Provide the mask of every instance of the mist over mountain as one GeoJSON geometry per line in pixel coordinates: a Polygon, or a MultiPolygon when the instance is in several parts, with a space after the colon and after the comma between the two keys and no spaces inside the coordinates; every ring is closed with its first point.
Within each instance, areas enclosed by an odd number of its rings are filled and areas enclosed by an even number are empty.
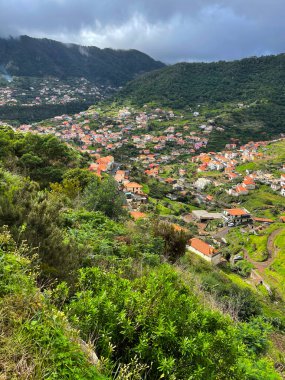
{"type": "Polygon", "coordinates": [[[94,46],[84,46],[73,44],[67,44],[47,39],[39,39],[26,36],[8,39],[0,38],[0,61],[1,73],[7,76],[17,76],[36,77],[53,76],[63,79],[71,77],[83,77],[97,84],[118,86],[122,85],[133,78],[138,75],[155,69],[162,68],[164,64],[137,50],[126,50],[100,49],[94,46]]]}

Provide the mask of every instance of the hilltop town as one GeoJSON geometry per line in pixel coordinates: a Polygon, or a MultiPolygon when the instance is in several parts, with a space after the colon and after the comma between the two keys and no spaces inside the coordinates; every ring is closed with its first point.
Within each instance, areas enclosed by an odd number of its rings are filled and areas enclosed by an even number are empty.
{"type": "Polygon", "coordinates": [[[100,85],[96,85],[84,78],[72,78],[68,80],[61,80],[55,77],[47,77],[43,78],[31,77],[10,77],[7,79],[3,79],[0,73],[0,107],[14,106],[22,106],[33,107],[41,105],[61,105],[78,102],[89,104],[105,99],[109,95],[115,92],[115,88],[111,86],[100,85]]]}

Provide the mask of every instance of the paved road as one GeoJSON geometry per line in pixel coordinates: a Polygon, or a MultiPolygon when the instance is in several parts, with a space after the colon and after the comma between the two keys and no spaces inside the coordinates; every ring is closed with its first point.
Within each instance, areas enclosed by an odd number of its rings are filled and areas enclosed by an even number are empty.
{"type": "Polygon", "coordinates": [[[216,232],[213,236],[213,238],[225,238],[228,233],[230,229],[229,227],[225,227],[217,233],[216,232]]]}

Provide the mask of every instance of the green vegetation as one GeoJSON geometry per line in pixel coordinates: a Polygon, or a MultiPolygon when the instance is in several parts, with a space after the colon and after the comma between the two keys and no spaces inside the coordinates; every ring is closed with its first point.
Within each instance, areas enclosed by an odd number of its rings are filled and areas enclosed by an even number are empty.
{"type": "Polygon", "coordinates": [[[257,166],[256,162],[247,162],[249,163],[242,164],[237,166],[236,169],[237,172],[244,174],[246,173],[246,170],[253,171],[254,171],[258,170],[258,164],[257,166]]]}
{"type": "MultiPolygon", "coordinates": [[[[279,309],[284,303],[275,304],[268,296],[263,296],[246,284],[226,266],[224,271],[185,253],[186,244],[191,235],[168,222],[157,218],[155,208],[148,219],[134,222],[124,210],[124,200],[119,194],[113,179],[106,175],[100,179],[83,168],[87,158],[49,136],[21,135],[7,129],[1,129],[1,143],[0,210],[0,226],[7,226],[0,235],[0,300],[3,311],[0,318],[1,336],[0,359],[5,359],[0,368],[7,378],[20,378],[18,368],[22,364],[23,378],[72,379],[100,379],[105,377],[115,379],[198,379],[279,380],[281,376],[274,367],[277,362],[284,365],[284,352],[271,340],[270,335],[284,332],[285,320],[279,309]],[[88,362],[89,358],[82,346],[79,336],[98,354],[100,361],[97,369],[88,362]],[[47,177],[46,170],[58,169],[58,176],[47,177]],[[274,356],[269,356],[270,346],[274,347],[274,356]]],[[[183,211],[182,203],[169,201],[166,197],[164,201],[173,214],[183,211]]],[[[150,195],[156,189],[164,194],[168,187],[156,187],[148,181],[150,195]]],[[[247,267],[240,266],[240,275],[247,275],[247,267]]]]}
{"type": "Polygon", "coordinates": [[[246,170],[253,171],[261,170],[268,171],[275,175],[280,176],[280,165],[285,159],[285,141],[281,140],[270,144],[265,147],[260,149],[260,150],[263,155],[261,158],[253,162],[250,162],[243,164],[237,166],[237,171],[245,175],[246,170]]]}
{"type": "Polygon", "coordinates": [[[275,56],[257,57],[244,59],[239,61],[207,63],[180,63],[151,72],[128,83],[116,97],[120,101],[125,99],[141,106],[146,103],[154,103],[161,106],[183,109],[188,112],[201,111],[200,105],[205,108],[205,116],[215,120],[216,124],[225,127],[224,132],[212,131],[208,149],[220,149],[233,138],[239,138],[242,142],[264,138],[265,140],[284,132],[285,102],[283,93],[285,54],[275,56]]]}
{"type": "Polygon", "coordinates": [[[267,259],[268,258],[267,245],[267,240],[268,236],[266,235],[258,236],[252,235],[248,237],[246,247],[248,247],[247,251],[252,258],[256,261],[263,261],[267,259]]]}
{"type": "Polygon", "coordinates": [[[151,378],[171,378],[188,379],[190,373],[193,379],[245,379],[250,378],[250,373],[256,372],[255,378],[266,378],[267,374],[263,371],[268,370],[273,379],[279,377],[274,375],[269,363],[263,360],[256,363],[250,362],[250,358],[254,358],[256,354],[263,352],[266,348],[266,324],[256,321],[249,324],[241,324],[237,329],[233,328],[229,319],[216,312],[205,310],[173,270],[168,266],[162,266],[158,270],[152,271],[147,275],[134,280],[119,278],[116,273],[103,273],[96,268],[91,268],[81,271],[76,297],[72,301],[67,308],[67,312],[73,322],[83,333],[87,338],[91,333],[97,342],[98,351],[107,359],[117,359],[128,362],[135,353],[142,363],[148,363],[148,369],[141,375],[146,375],[151,378]],[[246,365],[242,364],[244,359],[243,355],[249,356],[246,365]]]}
{"type": "Polygon", "coordinates": [[[144,104],[152,101],[178,108],[191,104],[211,102],[243,101],[268,98],[277,93],[284,78],[284,68],[285,56],[282,54],[275,56],[259,57],[249,58],[238,61],[210,63],[179,63],[145,75],[128,84],[122,92],[122,95],[133,100],[138,104],[144,104]]]}
{"type": "Polygon", "coordinates": [[[47,39],[38,39],[25,36],[18,38],[0,39],[0,54],[2,58],[2,65],[5,67],[7,63],[13,61],[14,64],[9,68],[9,75],[37,77],[52,76],[60,78],[79,77],[84,77],[98,84],[109,84],[117,86],[122,84],[133,78],[137,74],[160,68],[164,66],[161,62],[155,61],[147,55],[136,50],[132,50],[126,51],[122,50],[102,49],[95,47],[85,47],[73,44],[69,46],[59,42],[47,39]],[[33,58],[37,56],[37,61],[33,58]]]}
{"type": "Polygon", "coordinates": [[[31,263],[27,256],[29,249],[24,244],[18,248],[8,231],[1,229],[0,236],[0,306],[1,310],[0,323],[1,334],[0,339],[0,377],[4,379],[33,379],[37,380],[46,379],[52,380],[83,379],[102,380],[107,378],[100,375],[94,365],[90,364],[88,355],[83,349],[78,333],[69,324],[65,315],[54,307],[50,302],[47,295],[43,295],[36,286],[34,274],[31,270],[31,263]]]}
{"type": "Polygon", "coordinates": [[[251,192],[245,197],[243,197],[242,202],[242,206],[252,212],[253,211],[256,216],[260,217],[271,218],[276,219],[277,215],[285,210],[284,197],[283,197],[277,193],[272,191],[269,186],[263,185],[258,187],[255,191],[251,192]]]}
{"type": "Polygon", "coordinates": [[[94,101],[91,104],[91,101],[82,101],[80,102],[72,102],[64,104],[46,104],[34,106],[17,105],[9,106],[1,106],[1,119],[14,123],[25,123],[38,122],[44,119],[46,119],[63,114],[73,114],[79,112],[88,108],[94,101]]]}
{"type": "Polygon", "coordinates": [[[6,167],[11,170],[20,172],[24,176],[28,176],[33,180],[39,182],[41,186],[46,186],[51,182],[61,181],[63,175],[68,168],[73,168],[82,165],[86,162],[83,157],[78,154],[75,150],[68,149],[66,145],[62,143],[56,138],[50,135],[46,136],[42,136],[31,134],[22,134],[14,132],[9,128],[0,126],[0,159],[6,167]]]}
{"type": "Polygon", "coordinates": [[[229,244],[228,250],[230,250],[232,254],[248,254],[254,261],[258,261],[262,262],[268,258],[267,242],[270,235],[281,226],[281,224],[275,223],[270,226],[264,229],[257,234],[254,234],[251,230],[245,231],[241,228],[237,227],[232,229],[227,236],[227,240],[229,244]]]}
{"type": "Polygon", "coordinates": [[[285,284],[284,280],[285,276],[285,262],[284,258],[285,252],[285,228],[282,228],[275,238],[273,244],[273,248],[275,252],[276,257],[271,265],[265,271],[266,276],[266,280],[271,284],[273,288],[277,290],[283,298],[285,295],[285,284]]]}

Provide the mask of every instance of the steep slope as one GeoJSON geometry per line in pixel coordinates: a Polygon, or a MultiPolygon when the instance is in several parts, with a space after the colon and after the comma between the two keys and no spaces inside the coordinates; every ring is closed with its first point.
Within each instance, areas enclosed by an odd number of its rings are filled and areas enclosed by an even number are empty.
{"type": "Polygon", "coordinates": [[[93,345],[100,358],[100,371],[113,379],[170,379],[271,380],[281,380],[274,367],[275,362],[283,368],[283,359],[269,356],[269,332],[274,331],[279,338],[284,329],[284,317],[274,313],[277,304],[267,300],[270,311],[266,315],[262,308],[260,297],[251,290],[236,285],[205,262],[193,260],[189,254],[172,265],[172,260],[180,258],[182,243],[186,245],[186,236],[183,232],[165,228],[154,219],[132,222],[124,212],[123,202],[116,202],[120,199],[113,178],[105,176],[101,180],[85,169],[73,168],[75,164],[83,163],[70,147],[63,148],[63,144],[48,136],[25,135],[3,128],[0,132],[0,144],[2,149],[0,179],[0,379],[44,379],[55,380],[100,378],[96,368],[90,362],[80,343],[79,336],[93,345]],[[47,174],[53,168],[60,172],[47,183],[47,174]],[[36,278],[43,285],[40,291],[35,284],[36,278]],[[37,277],[34,273],[32,265],[36,265],[37,277]],[[6,224],[14,237],[13,241],[6,224]],[[45,190],[40,191],[39,183],[45,190]]]}
{"type": "Polygon", "coordinates": [[[267,98],[276,98],[283,89],[284,92],[285,74],[285,53],[277,56],[257,57],[249,58],[237,61],[227,62],[201,63],[179,63],[145,75],[129,83],[121,93],[122,97],[129,98],[136,102],[141,104],[151,101],[159,101],[164,104],[179,107],[199,102],[220,102],[253,100],[267,98]]]}
{"type": "Polygon", "coordinates": [[[83,379],[102,380],[107,378],[100,375],[95,367],[91,362],[91,352],[79,337],[78,332],[70,327],[64,314],[51,305],[50,301],[40,292],[35,283],[35,277],[31,269],[31,262],[25,257],[29,250],[22,245],[19,249],[6,228],[1,228],[0,235],[0,307],[1,311],[0,322],[1,333],[0,338],[0,379],[32,379],[37,380],[44,379],[83,379]]]}
{"type": "Polygon", "coordinates": [[[258,139],[262,136],[266,140],[285,132],[284,120],[285,114],[285,53],[276,56],[256,57],[230,62],[202,63],[181,63],[158,70],[140,77],[130,82],[117,96],[117,100],[130,101],[138,106],[152,101],[159,106],[167,106],[192,112],[200,105],[207,107],[206,117],[225,129],[223,136],[218,133],[211,134],[209,149],[221,148],[232,138],[239,138],[242,142],[258,139]]]}
{"type": "Polygon", "coordinates": [[[116,86],[124,84],[127,81],[132,79],[137,75],[149,71],[163,67],[163,63],[154,60],[147,55],[136,50],[130,50],[126,51],[122,50],[102,49],[95,47],[88,47],[72,44],[65,44],[55,41],[47,39],[38,39],[25,36],[21,36],[20,38],[0,39],[0,65],[2,74],[7,75],[33,77],[54,76],[59,78],[78,77],[84,77],[89,80],[98,84],[110,84],[116,86]]]}

